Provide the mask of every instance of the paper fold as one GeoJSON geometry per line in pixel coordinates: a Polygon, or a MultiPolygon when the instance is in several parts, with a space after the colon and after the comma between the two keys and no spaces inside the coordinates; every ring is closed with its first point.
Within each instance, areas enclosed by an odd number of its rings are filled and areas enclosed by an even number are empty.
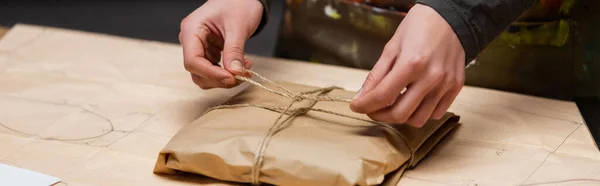
{"type": "MultiPolygon", "coordinates": [[[[414,166],[451,130],[457,126],[459,117],[447,112],[441,120],[431,120],[422,128],[414,128],[407,125],[392,125],[401,135],[390,129],[360,120],[318,112],[310,111],[303,115],[297,116],[289,121],[290,126],[273,136],[264,155],[264,162],[260,168],[259,182],[277,185],[378,185],[384,183],[396,183],[405,168],[414,166]]],[[[262,108],[250,107],[222,109],[210,111],[197,120],[185,126],[177,133],[160,153],[153,172],[160,174],[176,174],[180,172],[199,174],[220,180],[244,183],[252,183],[252,168],[261,141],[280,113],[262,108]]],[[[289,104],[289,98],[275,95],[257,87],[250,87],[230,100],[226,104],[259,104],[284,107],[289,104]]],[[[352,112],[347,103],[319,101],[312,107],[365,119],[369,117],[352,112]]],[[[289,83],[278,83],[294,91],[308,91],[318,88],[309,86],[289,83]]],[[[334,90],[326,95],[334,97],[352,97],[353,92],[341,90],[334,90]]]]}

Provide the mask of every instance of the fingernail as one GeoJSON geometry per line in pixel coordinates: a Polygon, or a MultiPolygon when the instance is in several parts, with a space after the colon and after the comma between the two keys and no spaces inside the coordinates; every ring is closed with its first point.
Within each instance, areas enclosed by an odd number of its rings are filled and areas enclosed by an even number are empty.
{"type": "Polygon", "coordinates": [[[221,82],[224,84],[228,85],[235,84],[235,80],[230,78],[224,78],[226,79],[222,79],[221,82]]]}
{"type": "Polygon", "coordinates": [[[243,68],[241,61],[237,60],[235,60],[231,62],[230,65],[231,69],[238,72],[242,72],[244,71],[243,68]]]}
{"type": "Polygon", "coordinates": [[[358,96],[359,98],[362,93],[362,88],[360,88],[354,96],[353,98],[354,100],[358,98],[358,96]]]}

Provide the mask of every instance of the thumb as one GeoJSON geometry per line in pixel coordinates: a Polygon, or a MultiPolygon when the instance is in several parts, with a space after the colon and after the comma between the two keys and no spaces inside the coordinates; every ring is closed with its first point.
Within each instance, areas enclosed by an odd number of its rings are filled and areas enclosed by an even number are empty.
{"type": "Polygon", "coordinates": [[[235,75],[243,75],[245,71],[246,61],[244,58],[244,47],[247,37],[243,33],[235,31],[237,32],[231,32],[227,33],[224,43],[223,53],[223,62],[225,69],[235,75]]]}

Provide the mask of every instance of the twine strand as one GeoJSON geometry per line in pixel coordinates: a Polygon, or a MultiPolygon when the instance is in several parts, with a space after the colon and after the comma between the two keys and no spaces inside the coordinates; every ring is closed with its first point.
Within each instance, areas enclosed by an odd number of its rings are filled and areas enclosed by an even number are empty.
{"type": "Polygon", "coordinates": [[[332,86],[330,87],[320,88],[313,90],[301,92],[295,92],[283,87],[253,71],[246,70],[264,82],[272,85],[282,91],[277,91],[249,78],[241,76],[235,76],[235,78],[243,82],[247,82],[271,93],[287,98],[291,99],[291,101],[286,107],[252,104],[243,104],[221,105],[210,108],[204,113],[220,109],[227,109],[249,107],[263,108],[264,109],[280,113],[272,125],[262,139],[256,153],[253,165],[251,169],[251,183],[254,185],[259,185],[260,169],[264,161],[264,155],[272,137],[279,132],[290,126],[290,124],[285,124],[294,117],[305,114],[310,111],[320,112],[370,123],[383,127],[390,130],[395,133],[398,137],[402,139],[411,154],[410,160],[412,163],[414,151],[404,136],[396,129],[388,124],[365,119],[323,109],[313,108],[316,103],[320,101],[326,101],[350,103],[352,100],[347,98],[333,97],[324,95],[335,89],[342,89],[339,87],[332,86]],[[305,100],[311,101],[308,106],[299,108],[293,108],[294,104],[305,100]]]}

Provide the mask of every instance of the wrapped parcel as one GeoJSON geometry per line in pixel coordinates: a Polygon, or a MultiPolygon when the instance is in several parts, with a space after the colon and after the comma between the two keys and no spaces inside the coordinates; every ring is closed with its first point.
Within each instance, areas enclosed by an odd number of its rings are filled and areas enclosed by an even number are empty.
{"type": "Polygon", "coordinates": [[[453,129],[458,126],[459,116],[447,112],[441,120],[430,120],[421,128],[414,128],[407,125],[378,123],[371,120],[366,116],[352,112],[347,102],[341,101],[337,98],[351,98],[355,93],[333,87],[321,88],[298,84],[277,82],[277,84],[266,84],[262,86],[251,86],[220,106],[210,110],[197,120],[184,126],[170,141],[160,153],[155,166],[154,173],[161,174],[193,173],[224,181],[242,183],[282,185],[396,185],[405,169],[413,167],[431,151],[439,141],[453,129]]]}

